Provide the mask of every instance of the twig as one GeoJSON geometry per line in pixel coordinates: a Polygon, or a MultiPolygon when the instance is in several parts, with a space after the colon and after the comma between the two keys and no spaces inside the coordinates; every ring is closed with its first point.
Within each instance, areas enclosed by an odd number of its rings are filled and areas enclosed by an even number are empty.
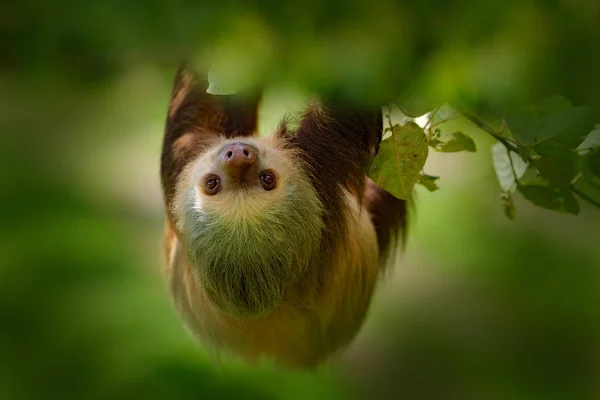
{"type": "MultiPolygon", "coordinates": [[[[501,136],[501,135],[481,121],[476,117],[467,111],[463,109],[457,110],[466,118],[480,128],[489,134],[504,145],[507,149],[516,153],[520,155],[517,148],[505,138],[501,136]]],[[[531,161],[529,158],[527,161],[531,161]]]]}
{"type": "Polygon", "coordinates": [[[448,118],[434,123],[429,126],[429,130],[431,130],[435,127],[444,123],[454,120],[458,118],[458,115],[456,114],[448,118]]]}
{"type": "Polygon", "coordinates": [[[387,109],[388,107],[388,113],[386,114],[386,118],[387,117],[390,130],[393,131],[393,125],[391,120],[391,116],[392,110],[390,105],[388,103],[387,109]]]}
{"type": "Polygon", "coordinates": [[[440,104],[438,104],[431,114],[430,118],[429,119],[423,128],[423,130],[426,130],[428,126],[433,120],[434,116],[435,117],[441,106],[441,102],[440,104]]]}
{"type": "MultiPolygon", "coordinates": [[[[522,156],[516,147],[505,138],[467,111],[463,109],[459,109],[459,112],[467,119],[502,143],[509,151],[512,151],[522,156]]],[[[584,200],[598,208],[600,208],[600,202],[581,191],[574,185],[575,179],[569,186],[570,190],[584,200]]],[[[517,184],[516,174],[512,159],[509,152],[509,158],[515,179],[517,184]]],[[[531,161],[531,156],[525,153],[526,161],[531,161]]],[[[504,123],[503,125],[502,132],[504,129],[504,123]]]]}
{"type": "Polygon", "coordinates": [[[518,187],[519,183],[519,179],[517,175],[516,170],[514,166],[514,164],[510,151],[507,151],[507,153],[514,179],[515,179],[515,182],[511,188],[512,189],[516,184],[518,187]]]}

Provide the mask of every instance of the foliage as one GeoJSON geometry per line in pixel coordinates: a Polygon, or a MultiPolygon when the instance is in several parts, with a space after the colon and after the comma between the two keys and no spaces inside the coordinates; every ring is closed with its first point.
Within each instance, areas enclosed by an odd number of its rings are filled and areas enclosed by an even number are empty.
{"type": "Polygon", "coordinates": [[[439,105],[423,115],[426,121],[421,127],[415,123],[413,104],[405,106],[401,103],[396,106],[404,113],[404,123],[392,125],[391,111],[386,114],[390,127],[385,129],[392,134],[384,138],[380,153],[368,164],[368,175],[396,197],[407,199],[417,182],[431,191],[437,189],[436,178],[432,178],[422,172],[428,153],[426,149],[427,145],[437,152],[476,152],[476,147],[471,136],[484,131],[498,140],[492,147],[492,160],[502,192],[501,203],[508,218],[514,219],[516,214],[512,196],[517,191],[525,198],[540,207],[564,213],[579,214],[580,208],[577,197],[600,208],[600,144],[597,140],[599,128],[594,129],[596,122],[594,108],[586,106],[575,107],[563,96],[555,96],[544,100],[529,108],[508,113],[502,119],[502,126],[497,132],[468,111],[459,111],[447,104],[439,105]],[[455,125],[460,122],[464,131],[453,131],[455,125]],[[474,122],[469,127],[464,121],[474,122]]]}
{"type": "Polygon", "coordinates": [[[385,130],[391,132],[390,139],[382,142],[378,153],[368,166],[369,174],[373,181],[383,187],[396,197],[406,199],[410,196],[413,186],[422,179],[420,173],[425,163],[428,153],[427,137],[421,128],[415,122],[409,122],[404,125],[397,124],[393,126],[390,121],[390,127],[385,130]]]}
{"type": "MultiPolygon", "coordinates": [[[[433,2],[307,0],[303,2],[210,0],[200,1],[119,1],[89,2],[20,0],[0,4],[0,206],[0,399],[323,399],[598,399],[598,339],[600,335],[599,217],[585,203],[599,200],[600,129],[595,128],[573,152],[573,142],[590,105],[594,112],[600,104],[600,2],[593,0],[546,2],[527,0],[433,2]],[[398,268],[381,284],[361,334],[350,350],[324,370],[308,374],[280,370],[270,365],[245,366],[224,357],[217,366],[183,329],[173,310],[160,275],[164,212],[159,184],[158,165],[167,101],[176,64],[193,49],[200,60],[213,55],[216,76],[223,76],[215,90],[232,91],[229,83],[251,85],[261,77],[304,93],[340,91],[351,99],[380,105],[398,97],[404,116],[391,115],[397,134],[412,119],[428,138],[428,155],[464,147],[462,154],[440,154],[439,160],[468,160],[470,167],[453,172],[419,172],[417,184],[428,189],[417,198],[419,211],[412,221],[409,244],[398,268]],[[581,206],[579,219],[546,212],[524,197],[520,185],[529,197],[564,212],[575,211],[569,192],[581,206]],[[498,220],[489,205],[499,197],[506,216],[514,218],[517,205],[520,217],[509,224],[498,220]],[[564,100],[542,102],[542,113],[530,105],[557,92],[578,106],[570,108],[564,100]],[[497,142],[488,161],[485,134],[497,142]],[[500,196],[495,195],[494,173],[499,177],[500,196]],[[552,123],[569,134],[545,130],[552,123]]],[[[274,105],[285,102],[277,94],[274,105]]]]}

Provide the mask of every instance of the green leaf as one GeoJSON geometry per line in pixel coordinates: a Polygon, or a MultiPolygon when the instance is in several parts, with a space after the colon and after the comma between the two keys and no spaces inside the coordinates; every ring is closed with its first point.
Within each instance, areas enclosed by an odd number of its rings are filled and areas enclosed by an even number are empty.
{"type": "Polygon", "coordinates": [[[526,172],[528,165],[519,155],[513,152],[509,152],[503,144],[498,142],[492,146],[492,160],[500,186],[504,192],[514,192],[516,188],[516,179],[520,179],[526,172]]]}
{"type": "Polygon", "coordinates": [[[379,152],[376,157],[372,158],[368,166],[368,176],[376,183],[396,197],[402,199],[409,199],[415,184],[420,180],[420,174],[428,155],[427,137],[422,128],[413,122],[409,122],[403,126],[397,124],[393,128],[391,137],[381,142],[379,152]]]}
{"type": "Polygon", "coordinates": [[[474,142],[470,137],[466,135],[461,132],[454,132],[451,139],[447,142],[443,143],[436,139],[433,147],[440,152],[461,152],[459,151],[476,152],[476,146],[474,142]]]}
{"type": "Polygon", "coordinates": [[[223,73],[219,73],[215,68],[211,68],[208,72],[208,76],[209,86],[207,89],[207,93],[211,94],[220,95],[227,95],[234,94],[240,91],[242,89],[231,83],[230,84],[231,80],[223,73]]]}
{"type": "Polygon", "coordinates": [[[440,178],[436,176],[432,176],[425,174],[420,174],[419,180],[418,183],[422,185],[426,188],[431,192],[433,192],[439,190],[439,187],[436,182],[440,178]]]}
{"type": "Polygon", "coordinates": [[[591,150],[589,149],[600,149],[600,124],[596,125],[595,129],[590,132],[582,143],[577,148],[579,154],[585,154],[591,150]]]}
{"type": "Polygon", "coordinates": [[[520,193],[527,199],[533,203],[544,208],[556,211],[578,215],[580,211],[579,205],[576,199],[570,190],[562,188],[540,185],[532,183],[530,184],[523,184],[518,187],[520,193]]]}
{"type": "Polygon", "coordinates": [[[563,96],[559,95],[555,95],[541,100],[534,109],[533,112],[538,115],[541,115],[568,108],[572,106],[572,102],[563,96]]]}
{"type": "Polygon", "coordinates": [[[592,107],[574,107],[557,111],[547,115],[540,119],[537,124],[537,143],[552,139],[561,143],[570,149],[575,149],[584,139],[594,127],[594,115],[592,107]]]}
{"type": "Polygon", "coordinates": [[[590,169],[596,176],[600,178],[600,151],[596,151],[587,156],[587,162],[590,169]]]}
{"type": "Polygon", "coordinates": [[[597,206],[600,204],[600,185],[595,185],[591,184],[590,180],[584,177],[577,180],[573,185],[574,189],[578,191],[580,196],[585,200],[597,206]]]}
{"type": "Polygon", "coordinates": [[[539,171],[541,175],[548,179],[553,186],[566,187],[579,172],[580,157],[574,152],[567,147],[555,141],[539,144],[536,148],[537,153],[542,157],[533,163],[539,171]]]}
{"type": "Polygon", "coordinates": [[[443,142],[438,139],[434,137],[435,138],[430,139],[428,143],[429,146],[433,148],[436,148],[444,144],[443,142]]]}
{"type": "Polygon", "coordinates": [[[514,205],[511,193],[507,192],[503,192],[501,195],[501,204],[505,215],[508,219],[513,220],[516,218],[516,209],[514,205]]]}
{"type": "Polygon", "coordinates": [[[572,162],[567,163],[565,162],[562,163],[550,158],[544,157],[533,161],[533,165],[537,168],[541,176],[547,179],[551,186],[567,188],[577,173],[577,170],[572,162]]]}
{"type": "Polygon", "coordinates": [[[447,104],[443,104],[436,112],[428,126],[429,131],[432,137],[429,145],[438,151],[445,152],[451,152],[462,151],[475,152],[477,149],[472,137],[485,135],[484,131],[474,123],[447,104]]]}
{"type": "Polygon", "coordinates": [[[567,100],[562,98],[547,101],[533,110],[514,112],[502,118],[517,141],[525,147],[530,147],[553,139],[569,149],[574,149],[582,142],[584,138],[592,129],[594,125],[594,115],[592,107],[571,107],[567,100]]]}
{"type": "Polygon", "coordinates": [[[431,111],[436,107],[438,102],[422,94],[411,94],[413,95],[408,95],[397,101],[396,100],[396,104],[403,114],[411,118],[416,118],[421,116],[431,111]]]}
{"type": "Polygon", "coordinates": [[[553,159],[558,162],[566,162],[572,164],[576,156],[573,151],[563,144],[559,142],[555,141],[549,141],[537,145],[535,148],[535,152],[542,156],[544,156],[553,159]]]}
{"type": "Polygon", "coordinates": [[[430,121],[430,126],[438,126],[443,124],[447,122],[453,121],[461,117],[462,117],[455,109],[448,104],[444,103],[435,110],[435,114],[433,114],[429,115],[430,121]]]}
{"type": "Polygon", "coordinates": [[[529,113],[516,111],[502,118],[504,122],[518,142],[524,146],[531,146],[535,142],[536,128],[536,122],[529,113]]]}
{"type": "Polygon", "coordinates": [[[583,176],[587,183],[593,187],[600,188],[600,150],[595,150],[585,155],[581,160],[581,171],[583,176]]]}

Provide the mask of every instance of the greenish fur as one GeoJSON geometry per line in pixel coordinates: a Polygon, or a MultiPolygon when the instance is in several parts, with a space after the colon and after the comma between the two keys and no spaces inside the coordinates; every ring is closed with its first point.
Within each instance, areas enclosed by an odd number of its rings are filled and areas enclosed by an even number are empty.
{"type": "Polygon", "coordinates": [[[234,198],[217,204],[221,207],[239,207],[241,212],[237,215],[218,208],[206,210],[199,206],[198,196],[206,196],[193,187],[189,188],[181,213],[182,239],[194,272],[207,296],[224,312],[237,316],[252,317],[263,315],[274,309],[282,300],[288,287],[294,284],[307,268],[318,249],[324,225],[321,218],[322,208],[315,191],[307,180],[301,178],[293,182],[289,182],[282,188],[284,192],[274,206],[269,207],[261,212],[242,212],[252,205],[253,190],[261,189],[240,190],[234,194],[234,198]]]}

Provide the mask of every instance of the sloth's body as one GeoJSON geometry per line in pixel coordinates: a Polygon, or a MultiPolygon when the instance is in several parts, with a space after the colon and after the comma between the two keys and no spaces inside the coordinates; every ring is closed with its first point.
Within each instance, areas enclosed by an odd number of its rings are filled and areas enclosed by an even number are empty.
{"type": "Polygon", "coordinates": [[[161,163],[161,174],[168,214],[165,240],[166,274],[175,305],[187,328],[200,340],[218,349],[229,350],[249,361],[267,357],[289,367],[308,367],[316,365],[349,343],[358,331],[366,314],[379,274],[405,218],[405,203],[393,197],[366,178],[363,167],[368,155],[377,150],[381,136],[381,114],[379,110],[355,111],[313,102],[302,117],[296,132],[289,132],[284,124],[268,138],[255,137],[258,98],[245,96],[214,96],[206,93],[207,83],[184,68],[177,75],[169,109],[161,163]]]}

